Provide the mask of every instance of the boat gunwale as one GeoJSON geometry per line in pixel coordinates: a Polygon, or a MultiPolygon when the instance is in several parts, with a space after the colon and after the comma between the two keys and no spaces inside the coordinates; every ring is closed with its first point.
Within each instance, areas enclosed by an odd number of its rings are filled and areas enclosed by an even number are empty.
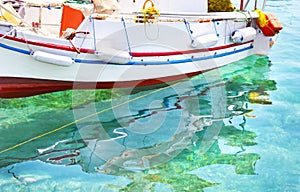
{"type": "MultiPolygon", "coordinates": [[[[131,52],[132,57],[151,57],[170,56],[181,55],[198,53],[203,52],[215,51],[229,48],[246,44],[253,42],[253,40],[252,40],[238,44],[234,43],[224,45],[205,48],[178,51],[158,52],[131,52]]],[[[44,47],[59,50],[74,52],[76,52],[75,48],[74,47],[56,44],[45,42],[40,42],[24,39],[26,38],[21,37],[5,36],[4,38],[10,40],[32,45],[44,47]]],[[[79,51],[83,53],[92,54],[96,53],[94,49],[80,48],[79,51]]],[[[0,33],[0,38],[5,35],[1,34],[0,33]]],[[[6,45],[3,43],[1,43],[1,45],[6,45]]]]}

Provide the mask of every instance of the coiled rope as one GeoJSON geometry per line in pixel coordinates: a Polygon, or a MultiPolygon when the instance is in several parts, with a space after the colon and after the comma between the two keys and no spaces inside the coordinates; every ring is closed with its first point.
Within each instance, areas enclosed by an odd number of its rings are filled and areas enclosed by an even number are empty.
{"type": "Polygon", "coordinates": [[[153,1],[151,0],[146,0],[143,5],[143,9],[141,11],[143,14],[143,21],[144,23],[149,22],[149,19],[153,19],[158,17],[159,15],[160,17],[160,12],[155,6],[153,1]],[[146,6],[148,2],[151,3],[151,6],[147,8],[146,7],[146,6]]]}

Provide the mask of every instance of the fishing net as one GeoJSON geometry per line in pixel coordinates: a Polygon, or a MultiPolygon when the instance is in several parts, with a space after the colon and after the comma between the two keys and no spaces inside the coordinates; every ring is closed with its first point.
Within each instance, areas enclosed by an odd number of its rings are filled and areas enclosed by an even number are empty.
{"type": "Polygon", "coordinates": [[[230,12],[235,10],[235,8],[231,2],[231,0],[208,0],[208,12],[230,12]]]}

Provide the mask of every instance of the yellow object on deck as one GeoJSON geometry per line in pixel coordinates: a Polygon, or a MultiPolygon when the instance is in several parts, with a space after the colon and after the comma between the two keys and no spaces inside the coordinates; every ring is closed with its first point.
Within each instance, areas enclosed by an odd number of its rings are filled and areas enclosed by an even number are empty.
{"type": "Polygon", "coordinates": [[[231,0],[208,0],[208,12],[230,12],[235,10],[235,8],[231,2],[231,0]]]}
{"type": "MultiPolygon", "coordinates": [[[[153,1],[151,0],[146,0],[143,5],[143,9],[140,11],[144,14],[143,19],[143,23],[145,23],[149,21],[149,19],[156,19],[154,18],[160,16],[160,12],[155,6],[153,1]],[[146,8],[147,3],[150,3],[151,5],[150,7],[146,8]]],[[[138,21],[136,22],[142,22],[140,21],[136,20],[138,21]]]]}
{"type": "Polygon", "coordinates": [[[279,31],[283,28],[281,24],[275,16],[274,14],[270,13],[265,13],[259,10],[255,10],[255,12],[257,12],[259,16],[258,20],[257,18],[257,23],[259,27],[265,36],[273,36],[279,33],[279,31]]]}
{"type": "Polygon", "coordinates": [[[255,12],[257,12],[259,16],[258,20],[257,21],[259,25],[259,26],[264,27],[267,25],[268,21],[268,19],[267,19],[265,14],[260,10],[255,10],[255,12]]]}
{"type": "Polygon", "coordinates": [[[18,14],[12,6],[11,4],[4,4],[0,3],[1,7],[0,5],[0,20],[8,21],[9,22],[13,24],[17,25],[21,23],[21,20],[14,15],[18,15],[18,14]]]}

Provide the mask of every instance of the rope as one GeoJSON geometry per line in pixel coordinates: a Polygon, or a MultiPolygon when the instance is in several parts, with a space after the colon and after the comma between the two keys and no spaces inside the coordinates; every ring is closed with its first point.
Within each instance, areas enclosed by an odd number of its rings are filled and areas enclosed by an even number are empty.
{"type": "Polygon", "coordinates": [[[155,6],[153,1],[151,0],[146,0],[143,5],[143,9],[140,11],[142,12],[144,16],[143,18],[143,22],[145,23],[149,21],[149,19],[153,19],[153,16],[156,15],[157,17],[160,16],[160,12],[155,6]],[[146,9],[146,5],[149,1],[151,4],[151,6],[147,8],[146,9]]]}
{"type": "MultiPolygon", "coordinates": [[[[89,33],[90,32],[85,32],[84,35],[83,39],[79,47],[79,51],[81,49],[86,38],[89,33]]],[[[78,52],[75,57],[76,59],[79,54],[78,52]]]]}
{"type": "MultiPolygon", "coordinates": [[[[85,35],[85,37],[88,33],[89,35],[89,32],[83,31],[77,31],[72,29],[72,31],[68,31],[69,27],[66,31],[68,33],[63,36],[65,36],[64,38],[68,40],[69,40],[69,42],[75,50],[78,53],[76,54],[80,54],[80,48],[82,47],[77,48],[74,44],[72,40],[73,40],[73,39],[76,35],[77,34],[81,33],[85,35]]],[[[84,42],[82,42],[81,47],[83,43],[84,42]]]]}
{"type": "Polygon", "coordinates": [[[129,40],[128,34],[125,21],[123,17],[122,16],[121,20],[123,24],[124,29],[127,42],[128,50],[131,57],[132,57],[132,53],[129,40]]]}
{"type": "Polygon", "coordinates": [[[23,38],[25,41],[27,47],[29,51],[29,53],[30,51],[32,55],[33,51],[30,47],[28,41],[23,32],[22,30],[21,33],[21,34],[23,38]]]}
{"type": "Polygon", "coordinates": [[[15,28],[12,28],[11,30],[6,33],[1,37],[0,36],[0,40],[4,39],[4,38],[15,30],[15,28]]]}
{"type": "MultiPolygon", "coordinates": [[[[237,19],[233,21],[237,22],[247,22],[248,20],[248,18],[245,12],[239,10],[235,10],[235,12],[240,13],[244,16],[245,16],[245,19],[237,19]]],[[[249,13],[249,15],[250,15],[250,14],[249,13]]]]}
{"type": "Polygon", "coordinates": [[[86,116],[74,121],[69,123],[50,131],[34,137],[22,142],[17,144],[13,146],[0,151],[0,155],[1,154],[14,149],[30,142],[38,139],[51,134],[68,127],[77,123],[78,122],[85,120],[100,114],[113,109],[120,107],[124,105],[132,102],[143,98],[153,94],[164,90],[179,84],[181,82],[178,82],[170,86],[165,87],[155,90],[151,92],[129,100],[114,106],[112,106],[97,112],[86,116]]]}

